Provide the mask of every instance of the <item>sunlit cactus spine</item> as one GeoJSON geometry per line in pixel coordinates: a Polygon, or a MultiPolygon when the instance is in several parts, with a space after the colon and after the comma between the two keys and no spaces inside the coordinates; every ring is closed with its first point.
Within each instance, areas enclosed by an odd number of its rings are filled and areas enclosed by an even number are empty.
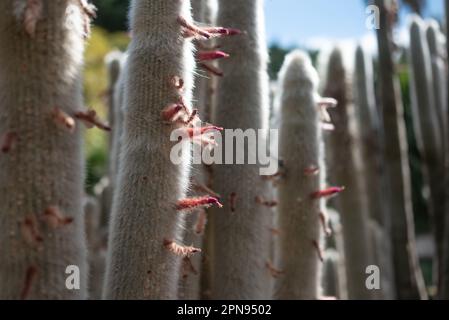
{"type": "Polygon", "coordinates": [[[358,148],[361,153],[362,178],[366,197],[368,214],[379,231],[382,235],[372,242],[374,251],[383,252],[383,255],[375,256],[376,264],[380,266],[382,270],[381,276],[382,290],[379,291],[379,298],[388,299],[393,299],[395,295],[394,284],[393,264],[391,248],[391,228],[388,215],[388,207],[385,202],[384,172],[383,153],[383,146],[381,134],[381,121],[379,112],[376,103],[374,84],[373,64],[370,56],[363,47],[359,46],[356,51],[355,61],[354,84],[355,116],[356,114],[358,132],[360,136],[358,140],[359,144],[358,148]]]}
{"type": "Polygon", "coordinates": [[[282,275],[277,281],[275,296],[280,299],[318,299],[321,294],[320,280],[323,255],[322,251],[324,230],[323,225],[325,207],[324,198],[314,196],[316,192],[324,189],[324,176],[325,172],[319,114],[318,76],[307,54],[301,51],[294,51],[287,56],[279,75],[280,87],[280,135],[279,156],[284,163],[285,175],[281,178],[278,188],[278,226],[280,233],[280,243],[279,262],[275,265],[282,271],[282,275]]]}
{"type": "Polygon", "coordinates": [[[185,27],[181,24],[191,21],[190,1],[173,1],[159,0],[155,1],[133,0],[131,6],[131,28],[133,36],[129,49],[126,71],[125,100],[126,111],[124,121],[121,151],[123,155],[120,162],[112,212],[104,296],[107,299],[173,299],[177,297],[179,274],[182,257],[188,257],[200,250],[182,246],[182,229],[184,217],[180,210],[184,205],[183,199],[186,194],[189,176],[190,154],[183,153],[178,164],[174,164],[169,157],[174,143],[169,140],[173,129],[185,127],[191,112],[191,92],[193,84],[194,58],[191,42],[183,37],[185,27]],[[161,46],[160,41],[164,41],[165,45],[161,46]]]}
{"type": "Polygon", "coordinates": [[[332,109],[330,114],[335,127],[334,131],[328,133],[328,137],[326,141],[331,152],[327,159],[328,169],[331,173],[331,183],[339,185],[343,191],[335,200],[335,205],[341,216],[347,277],[348,299],[371,299],[375,296],[365,285],[367,266],[373,264],[369,231],[367,224],[369,217],[366,207],[365,189],[361,179],[361,162],[358,147],[357,129],[355,123],[353,92],[351,85],[352,81],[352,67],[344,59],[342,50],[337,46],[331,53],[327,63],[324,95],[336,99],[338,103],[337,107],[332,109]]]}
{"type": "Polygon", "coordinates": [[[394,62],[394,53],[393,32],[396,10],[398,4],[396,0],[375,0],[374,4],[380,9],[380,24],[377,30],[377,40],[379,51],[379,75],[380,103],[382,107],[382,118],[383,122],[385,154],[387,180],[389,208],[390,213],[394,271],[395,281],[398,299],[418,299],[427,297],[424,282],[417,257],[414,230],[413,212],[407,137],[404,116],[404,109],[400,94],[400,89],[394,62]]]}
{"type": "Polygon", "coordinates": [[[82,125],[78,118],[85,118],[86,114],[83,105],[81,72],[83,65],[84,44],[90,19],[95,13],[92,7],[86,3],[75,0],[16,0],[0,2],[0,38],[0,102],[0,269],[0,299],[87,299],[87,253],[84,235],[83,204],[83,182],[82,125]],[[79,281],[71,281],[66,287],[69,265],[79,281]]]}
{"type": "MultiPolygon", "coordinates": [[[[270,249],[272,214],[265,201],[269,201],[268,184],[260,174],[260,165],[244,165],[218,165],[213,167],[213,190],[220,194],[224,207],[219,213],[212,210],[211,217],[213,225],[213,244],[211,255],[213,276],[212,281],[212,299],[267,299],[271,298],[270,249]]],[[[221,60],[219,66],[224,76],[218,82],[213,118],[214,124],[227,129],[258,130],[268,127],[269,93],[267,67],[268,58],[265,35],[263,6],[264,0],[231,1],[220,0],[217,23],[241,30],[242,34],[233,38],[219,41],[220,48],[231,55],[232,59],[221,60]]]]}

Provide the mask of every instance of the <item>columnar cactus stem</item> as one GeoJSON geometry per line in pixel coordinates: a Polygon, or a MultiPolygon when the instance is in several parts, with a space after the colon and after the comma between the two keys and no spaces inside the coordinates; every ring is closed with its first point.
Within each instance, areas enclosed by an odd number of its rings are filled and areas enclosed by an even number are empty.
{"type": "Polygon", "coordinates": [[[442,85],[440,83],[433,83],[431,54],[425,37],[424,22],[417,16],[414,18],[410,27],[410,49],[409,54],[411,73],[410,81],[411,87],[414,128],[419,148],[422,155],[423,169],[426,178],[430,188],[431,195],[429,205],[433,216],[437,251],[436,257],[437,269],[437,275],[441,275],[439,270],[441,266],[441,257],[443,253],[444,211],[445,192],[444,187],[444,150],[443,136],[444,118],[441,110],[436,105],[434,88],[442,85]]]}
{"type": "Polygon", "coordinates": [[[336,200],[336,204],[341,216],[343,231],[345,256],[349,299],[373,299],[373,292],[368,290],[365,285],[366,275],[365,271],[367,266],[373,264],[371,253],[371,245],[367,223],[368,219],[364,189],[360,176],[361,165],[357,148],[357,129],[355,125],[353,98],[350,83],[352,82],[350,68],[343,60],[343,52],[338,47],[332,51],[328,62],[326,83],[323,95],[335,98],[338,102],[338,106],[330,112],[336,130],[330,133],[327,141],[331,150],[331,156],[327,162],[331,166],[327,169],[332,171],[332,183],[337,183],[345,186],[345,190],[336,200]]]}
{"type": "Polygon", "coordinates": [[[173,299],[177,297],[177,289],[182,256],[178,256],[173,248],[178,248],[182,237],[183,214],[177,210],[178,201],[185,197],[189,176],[190,154],[183,154],[179,166],[170,161],[170,153],[174,143],[170,142],[170,136],[172,131],[185,123],[191,112],[191,91],[193,83],[194,59],[191,42],[183,37],[184,28],[180,23],[180,16],[185,21],[191,21],[190,1],[142,0],[133,0],[131,7],[131,27],[133,34],[127,65],[125,113],[121,162],[112,211],[108,258],[104,297],[108,299],[173,299]],[[182,96],[182,114],[179,122],[163,117],[162,113],[170,105],[179,102],[182,96]]]}
{"type": "Polygon", "coordinates": [[[339,296],[339,282],[340,282],[338,270],[340,261],[340,254],[336,250],[332,249],[327,249],[325,252],[325,259],[322,273],[323,273],[322,279],[323,295],[330,297],[336,297],[337,299],[341,299],[339,296]]]}
{"type": "Polygon", "coordinates": [[[0,2],[1,17],[0,22],[0,63],[2,71],[0,75],[0,136],[5,137],[0,155],[0,299],[83,299],[87,297],[87,252],[84,236],[83,203],[83,179],[82,132],[80,122],[75,120],[75,114],[83,109],[81,71],[83,60],[86,14],[78,0],[13,0],[0,2]],[[66,286],[66,268],[71,265],[78,266],[80,273],[80,290],[69,290],[66,286]],[[65,116],[67,126],[60,126],[53,114],[55,109],[65,116]]]}
{"type": "Polygon", "coordinates": [[[387,223],[386,209],[383,203],[382,170],[384,169],[381,163],[383,149],[381,141],[380,124],[380,116],[376,106],[374,87],[374,77],[371,57],[368,54],[362,47],[358,47],[356,53],[355,59],[354,88],[355,111],[358,122],[358,127],[360,134],[362,157],[365,178],[364,182],[369,193],[368,201],[370,217],[383,226],[387,223]]]}
{"type": "Polygon", "coordinates": [[[371,238],[373,257],[375,264],[380,270],[380,290],[376,290],[374,293],[377,300],[391,300],[395,299],[394,282],[392,271],[393,268],[391,258],[388,254],[391,253],[391,247],[387,247],[392,244],[389,242],[390,238],[385,229],[374,220],[369,220],[369,234],[371,238]]]}
{"type": "MultiPolygon", "coordinates": [[[[186,216],[186,229],[184,243],[204,248],[202,255],[196,255],[187,261],[185,259],[181,269],[181,277],[179,297],[186,300],[200,300],[201,292],[200,284],[203,277],[203,261],[207,261],[208,243],[205,237],[205,231],[207,223],[207,213],[205,209],[200,209],[186,216]],[[191,267],[186,269],[186,265],[191,267]]],[[[212,95],[215,77],[209,75],[205,72],[198,68],[197,72],[201,74],[196,78],[193,98],[199,110],[203,122],[210,122],[210,118],[212,103],[212,95]]],[[[215,12],[212,7],[214,1],[210,0],[193,0],[192,5],[193,20],[208,25],[213,25],[215,22],[215,12]]],[[[192,193],[200,192],[212,195],[213,191],[208,189],[208,184],[210,179],[210,175],[202,164],[195,164],[192,171],[193,177],[192,193]]],[[[207,49],[208,46],[213,47],[213,40],[198,40],[195,42],[199,51],[196,58],[200,61],[205,58],[226,56],[228,54],[207,49]]],[[[194,145],[195,148],[200,146],[194,145]]]]}
{"type": "MultiPolygon", "coordinates": [[[[449,148],[446,147],[445,178],[446,195],[445,208],[446,219],[445,223],[444,232],[444,240],[445,248],[444,246],[443,264],[442,268],[443,272],[443,277],[440,282],[439,291],[440,291],[439,296],[444,299],[449,299],[449,148]]],[[[446,33],[447,37],[446,42],[446,55],[449,59],[449,23],[446,23],[446,33]]],[[[446,21],[449,21],[449,1],[445,0],[445,11],[446,21]]],[[[446,110],[446,116],[449,123],[449,116],[448,112],[449,108],[449,94],[446,94],[446,103],[448,107],[448,110],[446,110]]],[[[446,136],[445,134],[446,141],[449,141],[449,127],[446,127],[446,136]]],[[[449,92],[449,78],[446,78],[446,92],[449,92]]]]}
{"type": "MultiPolygon", "coordinates": [[[[438,166],[439,179],[434,181],[433,192],[435,195],[434,200],[434,216],[435,222],[434,226],[436,234],[438,266],[438,286],[441,292],[443,278],[445,277],[444,270],[444,242],[445,222],[446,216],[444,207],[446,198],[444,182],[441,178],[441,174],[445,174],[444,163],[449,160],[446,151],[449,144],[446,138],[448,129],[448,105],[447,98],[448,92],[446,91],[447,85],[447,72],[445,58],[446,54],[444,44],[445,40],[436,21],[431,20],[427,28],[426,35],[430,53],[430,59],[432,66],[432,87],[434,96],[437,115],[439,122],[440,131],[439,132],[443,141],[443,145],[441,165],[438,166]]],[[[428,169],[434,171],[435,168],[428,169]]]]}
{"type": "MultiPolygon", "coordinates": [[[[120,76],[122,64],[121,62],[123,54],[118,51],[112,51],[106,56],[105,61],[106,66],[108,75],[108,86],[107,91],[108,111],[109,123],[112,128],[116,127],[115,126],[116,102],[115,96],[116,97],[117,82],[118,82],[120,76]]],[[[109,160],[109,176],[114,170],[112,162],[113,160],[110,155],[109,160]]],[[[109,141],[109,154],[112,151],[113,141],[115,137],[113,134],[109,141]]]]}
{"type": "Polygon", "coordinates": [[[367,207],[370,216],[382,230],[383,237],[379,238],[379,241],[373,242],[373,246],[377,246],[377,243],[383,243],[379,250],[387,249],[382,253],[381,257],[385,264],[377,263],[382,269],[382,284],[381,297],[387,299],[393,299],[395,294],[390,232],[391,228],[388,217],[388,207],[383,200],[385,197],[384,179],[383,146],[381,139],[381,133],[380,116],[376,106],[374,83],[373,65],[371,58],[368,54],[362,47],[358,47],[356,53],[355,62],[354,85],[355,110],[358,123],[358,130],[360,134],[359,142],[362,159],[363,180],[368,208],[367,207]]]}
{"type": "Polygon", "coordinates": [[[120,72],[114,86],[111,107],[112,118],[114,119],[114,124],[112,128],[112,137],[111,142],[109,176],[111,187],[116,183],[119,167],[120,152],[122,143],[123,126],[124,118],[124,101],[126,78],[127,73],[126,68],[127,54],[123,54],[120,58],[120,72]]]}
{"type": "Polygon", "coordinates": [[[432,72],[433,88],[437,112],[437,116],[440,123],[441,133],[445,138],[448,122],[448,105],[447,98],[448,94],[446,90],[447,83],[447,79],[445,70],[446,66],[445,61],[446,56],[445,47],[446,40],[440,29],[438,22],[432,19],[427,26],[426,35],[430,53],[430,58],[432,66],[432,72]]]}
{"type": "MultiPolygon", "coordinates": [[[[213,190],[220,194],[225,206],[220,212],[212,212],[211,217],[213,224],[213,245],[211,258],[213,271],[212,298],[219,299],[269,299],[271,295],[271,277],[267,269],[270,251],[270,233],[269,228],[272,224],[272,214],[270,208],[256,203],[256,197],[268,198],[268,185],[260,176],[259,165],[219,165],[214,167],[213,190]],[[232,208],[229,199],[234,199],[232,208]]],[[[269,96],[267,66],[268,56],[266,48],[263,9],[263,0],[232,1],[221,0],[217,23],[242,30],[243,34],[220,42],[219,46],[233,58],[221,60],[220,65],[224,75],[219,81],[213,120],[214,124],[229,129],[255,130],[268,127],[269,96]]]]}
{"type": "Polygon", "coordinates": [[[119,85],[118,85],[121,75],[123,54],[118,51],[113,51],[107,55],[105,60],[108,73],[108,87],[107,91],[108,105],[108,113],[109,123],[112,129],[109,139],[108,160],[108,172],[107,176],[103,178],[99,185],[103,187],[98,196],[101,198],[101,225],[106,228],[107,222],[109,218],[112,204],[113,188],[113,183],[116,179],[116,175],[118,171],[118,156],[119,136],[122,120],[121,115],[119,111],[120,107],[118,96],[121,94],[119,85]]]}
{"type": "Polygon", "coordinates": [[[101,199],[102,206],[101,211],[101,219],[100,226],[107,231],[111,213],[112,202],[114,193],[114,187],[117,182],[121,152],[123,130],[124,124],[125,94],[126,74],[127,76],[126,68],[127,54],[123,53],[120,57],[120,71],[114,87],[110,111],[112,114],[113,122],[111,143],[109,155],[109,173],[107,177],[101,181],[97,187],[99,188],[98,195],[101,199]]]}
{"type": "Polygon", "coordinates": [[[390,199],[391,224],[392,228],[392,241],[397,298],[402,299],[413,299],[426,298],[424,283],[415,249],[415,239],[411,192],[410,171],[408,159],[408,149],[405,124],[403,114],[404,110],[400,96],[399,87],[393,59],[393,50],[392,31],[394,20],[396,0],[375,0],[375,4],[380,8],[380,27],[377,31],[379,54],[379,68],[380,76],[379,80],[381,95],[381,99],[385,145],[385,160],[388,164],[387,171],[390,199]]]}
{"type": "Polygon", "coordinates": [[[88,283],[89,293],[89,300],[96,300],[101,299],[105,268],[105,245],[100,223],[100,218],[101,218],[99,201],[95,198],[91,197],[86,197],[84,207],[86,234],[88,247],[89,275],[88,283]]]}
{"type": "Polygon", "coordinates": [[[278,226],[280,230],[280,241],[279,263],[276,264],[284,274],[277,281],[275,292],[275,296],[280,299],[318,299],[321,294],[320,280],[322,263],[316,247],[321,248],[323,244],[323,227],[320,221],[320,214],[325,208],[324,198],[317,198],[312,196],[316,191],[324,189],[324,177],[325,171],[322,146],[320,121],[318,115],[318,76],[307,54],[300,51],[294,51],[287,56],[279,75],[281,89],[279,102],[281,115],[279,156],[284,162],[285,169],[287,173],[279,182],[278,191],[279,202],[278,211],[278,226]],[[308,174],[308,169],[312,166],[319,169],[313,174],[308,174]]]}
{"type": "MultiPolygon", "coordinates": [[[[327,242],[327,251],[332,250],[329,248],[334,248],[336,252],[337,256],[335,256],[336,269],[336,273],[335,277],[337,281],[336,284],[337,291],[336,295],[337,299],[342,300],[346,300],[348,299],[346,263],[345,258],[344,246],[344,242],[342,228],[340,220],[340,214],[332,208],[327,208],[327,213],[329,222],[329,226],[331,230],[330,236],[327,242]]],[[[326,292],[326,286],[323,286],[323,294],[326,296],[334,296],[332,292],[326,292]]],[[[323,274],[323,281],[327,278],[326,274],[323,274]]],[[[327,269],[322,272],[326,273],[327,269]]],[[[323,267],[326,268],[326,265],[323,267]]]]}
{"type": "Polygon", "coordinates": [[[430,166],[436,166],[441,163],[443,151],[443,146],[442,137],[440,129],[443,125],[442,120],[437,116],[441,114],[437,109],[435,101],[434,91],[432,87],[432,69],[430,52],[424,34],[424,23],[417,15],[412,22],[410,28],[410,47],[409,56],[411,68],[411,86],[413,114],[415,131],[420,149],[430,176],[432,176],[430,170],[430,166]]]}
{"type": "Polygon", "coordinates": [[[108,75],[108,86],[107,91],[108,107],[108,111],[109,123],[112,128],[112,132],[111,136],[109,140],[109,144],[108,175],[110,179],[117,171],[117,160],[113,157],[114,145],[116,138],[117,133],[115,127],[117,115],[117,109],[119,109],[118,101],[117,97],[120,93],[118,84],[122,71],[122,62],[124,54],[118,51],[113,51],[107,55],[105,61],[107,69],[108,75]]]}

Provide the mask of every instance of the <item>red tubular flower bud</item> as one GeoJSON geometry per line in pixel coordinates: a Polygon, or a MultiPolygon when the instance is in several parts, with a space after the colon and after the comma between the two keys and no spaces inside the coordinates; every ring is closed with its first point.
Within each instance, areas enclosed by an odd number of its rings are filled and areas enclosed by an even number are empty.
{"type": "Polygon", "coordinates": [[[165,122],[173,122],[177,119],[176,118],[183,109],[183,106],[182,106],[178,104],[172,104],[168,106],[161,112],[162,120],[165,122]]]}
{"type": "Polygon", "coordinates": [[[230,56],[230,55],[222,51],[216,50],[212,51],[202,51],[198,52],[198,59],[201,61],[207,61],[225,58],[229,58],[230,56]]]}
{"type": "Polygon", "coordinates": [[[174,254],[181,257],[190,257],[196,253],[200,253],[201,249],[190,246],[186,246],[180,245],[171,240],[165,239],[163,244],[165,248],[174,254]]]}
{"type": "Polygon", "coordinates": [[[103,123],[98,119],[96,111],[92,110],[89,110],[85,111],[81,111],[76,113],[74,117],[80,120],[89,128],[97,127],[99,129],[106,131],[111,131],[111,128],[107,125],[103,123]]]}
{"type": "Polygon", "coordinates": [[[58,124],[72,132],[75,130],[75,126],[76,126],[75,120],[59,108],[57,107],[53,109],[52,114],[54,121],[58,124]]]}
{"type": "Polygon", "coordinates": [[[322,190],[312,193],[311,196],[313,199],[317,199],[331,197],[336,195],[344,191],[345,189],[345,187],[331,187],[324,190],[322,190]]]}
{"type": "Polygon", "coordinates": [[[21,301],[27,299],[30,294],[33,284],[38,274],[38,270],[36,266],[31,266],[27,268],[25,276],[24,285],[21,291],[20,297],[21,301]]]}
{"type": "Polygon", "coordinates": [[[206,194],[210,195],[216,198],[220,198],[220,195],[214,191],[209,187],[206,185],[199,182],[195,180],[193,180],[192,183],[192,189],[193,187],[196,191],[205,193],[206,194]]]}
{"type": "Polygon", "coordinates": [[[217,205],[220,208],[224,207],[223,206],[216,197],[204,196],[204,197],[190,198],[183,199],[179,201],[178,202],[176,208],[181,211],[190,210],[196,209],[199,208],[209,207],[213,205],[217,205]]]}
{"type": "Polygon", "coordinates": [[[204,232],[207,222],[207,214],[205,210],[203,209],[198,213],[198,217],[197,222],[195,228],[195,233],[198,235],[202,235],[204,232]]]}
{"type": "Polygon", "coordinates": [[[30,215],[26,217],[25,217],[20,226],[22,236],[26,243],[31,247],[39,249],[43,241],[43,238],[40,233],[38,227],[36,219],[34,215],[30,215]]]}
{"type": "Polygon", "coordinates": [[[316,166],[311,166],[307,168],[304,171],[304,175],[307,176],[315,176],[320,172],[320,168],[316,166]]]}
{"type": "Polygon", "coordinates": [[[18,137],[16,133],[14,132],[8,132],[2,137],[1,142],[1,152],[6,154],[7,153],[11,150],[18,137]]]}
{"type": "Polygon", "coordinates": [[[184,18],[180,16],[178,19],[179,24],[186,30],[185,34],[188,35],[196,36],[197,35],[205,38],[206,39],[210,39],[212,35],[207,31],[201,28],[200,28],[189,22],[184,18]]]}
{"type": "Polygon", "coordinates": [[[278,269],[274,267],[273,263],[269,261],[266,262],[266,267],[274,279],[278,278],[282,275],[285,273],[283,271],[278,269]]]}
{"type": "Polygon", "coordinates": [[[236,211],[237,195],[235,192],[232,192],[229,197],[229,200],[231,212],[235,212],[236,211]]]}
{"type": "Polygon", "coordinates": [[[262,197],[258,196],[255,199],[256,203],[270,208],[276,207],[278,204],[278,202],[274,200],[270,201],[271,200],[266,200],[262,197]]]}
{"type": "Polygon", "coordinates": [[[232,28],[216,27],[211,27],[209,28],[205,28],[204,30],[211,34],[221,36],[233,36],[242,34],[242,31],[237,29],[232,28]]]}
{"type": "Polygon", "coordinates": [[[271,227],[272,228],[269,228],[270,233],[274,236],[278,236],[282,233],[281,232],[279,229],[271,227]]]}
{"type": "Polygon", "coordinates": [[[174,86],[177,90],[182,90],[184,87],[184,80],[178,76],[173,76],[170,80],[170,84],[174,86]]]}
{"type": "Polygon", "coordinates": [[[72,223],[74,219],[71,217],[67,217],[62,214],[58,207],[52,206],[46,209],[43,216],[43,220],[52,228],[54,229],[68,225],[72,223]]]}
{"type": "Polygon", "coordinates": [[[190,258],[191,257],[184,257],[182,261],[182,277],[183,279],[187,279],[190,274],[197,275],[198,275],[198,272],[192,262],[190,258]]]}
{"type": "Polygon", "coordinates": [[[189,137],[193,138],[194,137],[203,135],[209,131],[223,131],[224,129],[225,128],[214,126],[205,126],[207,127],[195,128],[188,128],[186,129],[189,136],[189,137]]]}

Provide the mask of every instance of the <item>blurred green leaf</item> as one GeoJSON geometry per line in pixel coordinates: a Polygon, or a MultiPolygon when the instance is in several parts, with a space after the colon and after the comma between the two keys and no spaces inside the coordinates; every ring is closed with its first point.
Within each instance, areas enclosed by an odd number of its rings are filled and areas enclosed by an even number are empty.
{"type": "MultiPolygon", "coordinates": [[[[107,72],[104,60],[106,55],[113,50],[125,50],[129,42],[129,38],[125,32],[110,33],[99,27],[94,27],[86,49],[85,56],[84,88],[85,102],[88,107],[96,110],[102,119],[108,119],[107,92],[107,84],[108,86],[107,72]]],[[[87,163],[87,173],[86,188],[88,192],[92,192],[93,187],[106,173],[109,133],[96,129],[86,130],[85,148],[87,163]]]]}

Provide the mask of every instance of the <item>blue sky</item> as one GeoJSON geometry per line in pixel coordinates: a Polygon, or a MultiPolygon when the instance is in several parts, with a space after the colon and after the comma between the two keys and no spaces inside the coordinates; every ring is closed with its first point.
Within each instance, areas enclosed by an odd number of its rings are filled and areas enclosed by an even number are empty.
{"type": "MultiPolygon", "coordinates": [[[[266,4],[266,18],[268,38],[270,43],[277,42],[285,46],[309,45],[309,43],[313,43],[320,39],[336,39],[340,40],[353,39],[360,39],[368,32],[365,26],[365,8],[363,0],[265,0],[266,4]]],[[[428,0],[428,6],[425,13],[426,16],[442,17],[444,12],[443,7],[443,0],[428,0]]],[[[407,19],[401,19],[404,23],[407,19]]]]}

